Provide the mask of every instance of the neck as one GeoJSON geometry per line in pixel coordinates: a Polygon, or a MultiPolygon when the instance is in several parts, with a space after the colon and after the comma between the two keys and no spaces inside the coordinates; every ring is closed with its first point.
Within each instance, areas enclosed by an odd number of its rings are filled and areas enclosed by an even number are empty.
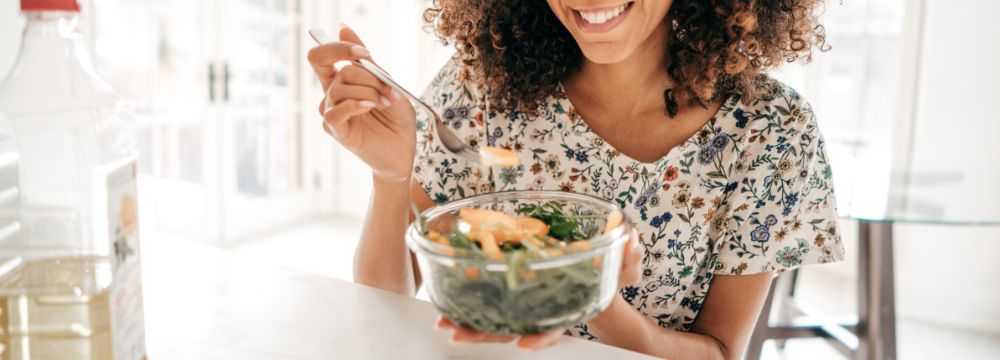
{"type": "Polygon", "coordinates": [[[634,53],[623,61],[611,64],[603,64],[595,63],[585,58],[580,70],[567,79],[566,84],[573,94],[598,107],[605,109],[628,107],[633,111],[650,106],[662,107],[662,91],[672,83],[666,70],[668,65],[665,46],[669,32],[668,21],[664,20],[656,30],[638,47],[634,53]],[[625,103],[621,99],[634,99],[625,103]],[[600,86],[587,86],[589,85],[600,84],[600,86]]]}

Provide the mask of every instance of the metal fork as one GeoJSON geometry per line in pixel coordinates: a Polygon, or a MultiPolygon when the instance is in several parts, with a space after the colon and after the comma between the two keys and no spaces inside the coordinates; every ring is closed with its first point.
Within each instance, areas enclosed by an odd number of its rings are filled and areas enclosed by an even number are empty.
{"type": "MultiPolygon", "coordinates": [[[[455,155],[460,157],[474,164],[480,164],[480,155],[450,130],[442,120],[439,114],[430,106],[395,82],[392,78],[378,67],[366,59],[360,59],[351,63],[359,66],[369,72],[379,80],[388,85],[399,93],[403,94],[414,104],[418,104],[424,108],[434,119],[433,127],[439,139],[446,149],[455,155]]],[[[320,45],[333,42],[332,38],[322,29],[311,29],[307,31],[313,39],[320,45]]]]}

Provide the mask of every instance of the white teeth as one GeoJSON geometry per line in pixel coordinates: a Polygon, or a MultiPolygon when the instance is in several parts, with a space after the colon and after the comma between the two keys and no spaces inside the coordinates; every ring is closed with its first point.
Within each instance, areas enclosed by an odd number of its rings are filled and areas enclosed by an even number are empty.
{"type": "Polygon", "coordinates": [[[591,24],[602,24],[608,21],[613,19],[622,13],[627,8],[627,4],[624,4],[610,10],[602,11],[579,11],[582,18],[591,24]]]}

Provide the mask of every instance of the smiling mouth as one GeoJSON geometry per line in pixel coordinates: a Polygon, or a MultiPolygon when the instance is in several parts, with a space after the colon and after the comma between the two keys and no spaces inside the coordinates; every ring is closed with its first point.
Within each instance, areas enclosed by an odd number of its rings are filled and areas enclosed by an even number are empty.
{"type": "Polygon", "coordinates": [[[604,8],[579,10],[580,9],[572,9],[577,22],[581,29],[590,32],[603,32],[609,30],[620,24],[632,7],[635,1],[630,1],[617,6],[604,8]]]}

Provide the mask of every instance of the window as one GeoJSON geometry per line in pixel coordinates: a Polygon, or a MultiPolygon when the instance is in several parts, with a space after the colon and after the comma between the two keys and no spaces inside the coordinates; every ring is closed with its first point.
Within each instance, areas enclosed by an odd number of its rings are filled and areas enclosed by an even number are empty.
{"type": "Polygon", "coordinates": [[[892,128],[899,119],[899,100],[901,96],[901,77],[911,59],[903,56],[905,36],[915,36],[904,32],[905,0],[854,0],[841,2],[828,2],[821,20],[826,29],[828,42],[833,51],[815,54],[813,62],[804,67],[790,64],[776,73],[776,77],[794,87],[812,104],[827,143],[827,149],[833,167],[839,207],[844,216],[847,210],[856,214],[880,214],[885,211],[889,194],[889,177],[892,166],[892,128]],[[858,177],[869,179],[885,179],[882,183],[866,182],[864,186],[856,186],[858,177]]]}

